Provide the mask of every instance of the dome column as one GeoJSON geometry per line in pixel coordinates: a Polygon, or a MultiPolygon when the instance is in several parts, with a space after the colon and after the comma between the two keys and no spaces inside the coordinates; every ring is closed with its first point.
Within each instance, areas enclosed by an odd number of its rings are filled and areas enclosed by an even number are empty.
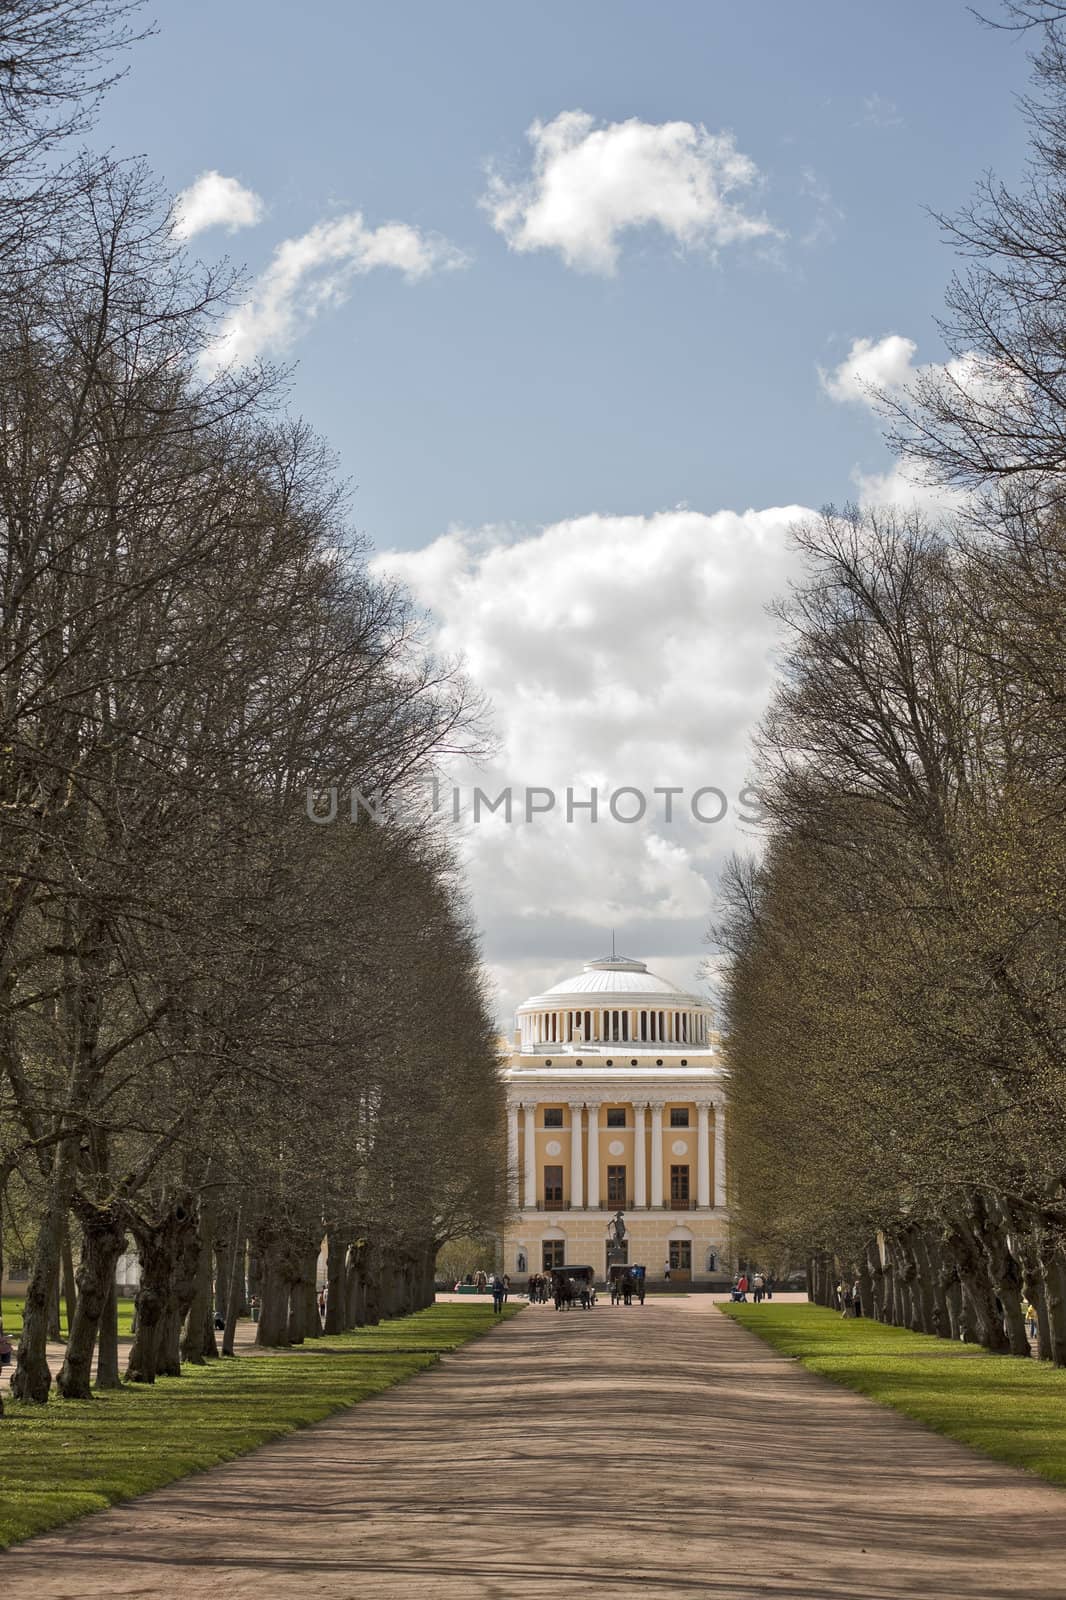
{"type": "Polygon", "coordinates": [[[661,1208],[664,1202],[663,1189],[663,1113],[665,1101],[651,1102],[652,1121],[651,1130],[651,1193],[650,1204],[652,1208],[661,1208]]]}
{"type": "Polygon", "coordinates": [[[635,1133],[634,1140],[635,1173],[634,1178],[634,1207],[640,1209],[647,1208],[647,1198],[645,1134],[645,1118],[646,1104],[642,1102],[634,1102],[635,1133]]]}
{"type": "Polygon", "coordinates": [[[587,1206],[591,1209],[597,1208],[600,1202],[599,1191],[599,1113],[600,1107],[598,1101],[587,1104],[588,1118],[588,1163],[587,1186],[587,1206]]]}
{"type": "Polygon", "coordinates": [[[518,1207],[519,1176],[518,1171],[518,1104],[510,1101],[507,1108],[507,1176],[509,1201],[512,1207],[518,1207]]]}
{"type": "Polygon", "coordinates": [[[714,1163],[715,1193],[714,1202],[716,1207],[725,1207],[727,1203],[726,1176],[725,1123],[725,1100],[715,1100],[715,1158],[714,1163]]]}
{"type": "Polygon", "coordinates": [[[582,1123],[582,1101],[569,1101],[571,1130],[570,1173],[570,1209],[580,1209],[583,1205],[582,1123]]]}
{"type": "Polygon", "coordinates": [[[701,1100],[697,1105],[697,1204],[700,1209],[709,1208],[711,1203],[709,1149],[709,1118],[710,1102],[701,1100]]]}
{"type": "Polygon", "coordinates": [[[535,1103],[523,1102],[524,1129],[525,1208],[529,1210],[536,1209],[536,1176],[535,1131],[534,1121],[535,1103]]]}

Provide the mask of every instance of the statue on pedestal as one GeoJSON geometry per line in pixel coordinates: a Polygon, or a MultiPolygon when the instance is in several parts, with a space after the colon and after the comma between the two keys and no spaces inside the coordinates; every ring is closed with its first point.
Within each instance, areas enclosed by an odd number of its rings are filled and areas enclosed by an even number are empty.
{"type": "Polygon", "coordinates": [[[627,1232],[623,1213],[620,1208],[615,1214],[608,1226],[608,1264],[616,1263],[624,1263],[626,1255],[625,1242],[627,1232]]]}

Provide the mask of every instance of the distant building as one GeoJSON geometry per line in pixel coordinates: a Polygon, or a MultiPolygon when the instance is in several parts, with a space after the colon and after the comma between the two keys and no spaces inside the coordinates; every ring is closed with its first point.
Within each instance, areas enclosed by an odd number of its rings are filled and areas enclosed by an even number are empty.
{"type": "Polygon", "coordinates": [[[626,1214],[628,1262],[645,1264],[650,1279],[661,1279],[669,1262],[672,1283],[708,1283],[729,1273],[725,1159],[726,1075],[709,1006],[648,970],[645,963],[614,955],[587,963],[582,972],[527,1000],[518,1010],[512,1048],[505,1069],[512,1213],[504,1234],[504,1270],[516,1279],[564,1263],[593,1265],[598,1276],[607,1272],[607,1222],[619,1208],[626,1214]]]}

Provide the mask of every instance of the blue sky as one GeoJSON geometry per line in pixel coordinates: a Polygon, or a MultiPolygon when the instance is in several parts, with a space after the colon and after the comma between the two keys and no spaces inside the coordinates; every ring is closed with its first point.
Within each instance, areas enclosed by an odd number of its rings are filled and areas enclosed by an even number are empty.
{"type": "MultiPolygon", "coordinates": [[[[952,211],[987,167],[1013,179],[1025,160],[1025,131],[1014,97],[1027,86],[1026,40],[980,27],[961,0],[796,0],[463,4],[164,0],[157,36],[141,45],[103,112],[98,137],[122,153],[142,153],[171,193],[214,171],[260,197],[256,226],[197,231],[188,248],[246,263],[253,293],[283,240],[299,255],[331,228],[356,228],[353,249],[367,263],[387,222],[403,225],[387,264],[337,281],[312,317],[305,306],[271,352],[296,363],[291,402],[329,438],[355,486],[355,522],[433,612],[441,643],[462,650],[496,710],[501,752],[492,774],[499,782],[600,782],[743,781],[750,734],[772,685],[774,645],[763,606],[788,577],[787,523],[805,507],[894,493],[876,419],[849,375],[901,383],[915,364],[944,358],[935,323],[953,261],[927,208],[952,211]],[[534,154],[526,129],[581,110],[593,132],[632,121],[652,143],[666,124],[688,124],[701,171],[711,173],[727,132],[750,174],[732,196],[751,236],[728,239],[718,219],[687,235],[654,222],[618,231],[614,272],[550,246],[525,250],[480,204],[493,169],[521,202],[534,154]],[[573,593],[592,584],[598,604],[574,610],[573,593]],[[419,253],[417,271],[400,271],[399,247],[419,253]]],[[[678,981],[693,982],[729,828],[698,838],[654,825],[588,837],[573,828],[466,837],[474,900],[503,1009],[604,946],[607,931],[678,981]]]]}
{"type": "Polygon", "coordinates": [[[961,3],[711,3],[419,4],[180,2],[158,7],[159,36],[138,48],[129,77],[108,102],[100,133],[120,150],[143,151],[168,187],[178,190],[207,168],[234,175],[266,199],[267,223],[231,240],[208,233],[197,244],[260,267],[273,244],[334,212],[359,207],[371,225],[395,218],[444,234],[472,257],[470,267],[414,287],[380,274],[298,343],[294,404],[330,437],[357,487],[357,521],[379,547],[418,547],[452,522],[533,525],[588,510],[649,512],[671,505],[817,504],[846,495],[853,464],[878,460],[876,431],[865,417],[840,413],[818,393],[814,366],[841,357],[850,338],[905,328],[928,357],[939,353],[934,322],[951,262],[924,207],[952,209],[986,166],[1017,171],[1024,138],[1012,96],[1026,78],[1023,43],[979,26],[961,3]],[[631,235],[616,279],[573,273],[552,253],[514,256],[478,209],[486,161],[525,162],[527,125],[577,107],[603,120],[683,121],[729,130],[765,176],[758,203],[788,234],[775,261],[727,251],[717,265],[684,254],[654,230],[631,235]]]}

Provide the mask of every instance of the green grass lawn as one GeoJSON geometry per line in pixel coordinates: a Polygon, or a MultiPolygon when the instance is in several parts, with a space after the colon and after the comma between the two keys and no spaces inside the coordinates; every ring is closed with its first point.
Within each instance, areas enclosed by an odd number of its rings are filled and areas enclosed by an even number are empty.
{"type": "MultiPolygon", "coordinates": [[[[23,1323],[23,1298],[6,1296],[0,1302],[0,1315],[6,1332],[13,1337],[21,1332],[23,1323]]],[[[118,1330],[120,1338],[131,1336],[133,1309],[134,1303],[132,1299],[121,1298],[118,1302],[118,1330]]],[[[66,1337],[68,1330],[65,1306],[61,1299],[60,1312],[60,1322],[63,1336],[66,1337]]]]}
{"type": "MultiPolygon", "coordinates": [[[[179,1379],[159,1379],[154,1386],[104,1393],[87,1402],[62,1401],[54,1393],[44,1408],[6,1400],[0,1433],[6,1467],[0,1505],[0,1549],[43,1530],[237,1456],[378,1393],[433,1364],[440,1355],[487,1331],[496,1320],[489,1305],[440,1304],[409,1317],[309,1344],[292,1353],[239,1358],[186,1369],[179,1379]]],[[[513,1305],[504,1314],[514,1316],[523,1308],[513,1305]]]]}
{"type": "Polygon", "coordinates": [[[1035,1360],[993,1356],[975,1346],[954,1343],[865,1320],[843,1320],[839,1314],[810,1304],[721,1304],[721,1311],[812,1371],[893,1408],[987,1456],[1024,1468],[1054,1483],[1066,1484],[1066,1371],[1035,1360]]]}

